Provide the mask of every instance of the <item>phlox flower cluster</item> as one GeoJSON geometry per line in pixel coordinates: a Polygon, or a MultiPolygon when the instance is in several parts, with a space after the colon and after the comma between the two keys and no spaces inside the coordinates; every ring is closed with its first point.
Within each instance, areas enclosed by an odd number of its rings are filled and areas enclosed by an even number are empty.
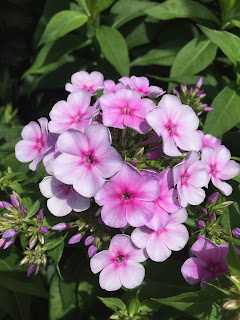
{"type": "MultiPolygon", "coordinates": [[[[148,78],[134,76],[121,78],[118,83],[104,79],[102,73],[81,71],[74,74],[65,88],[69,93],[66,101],[58,101],[49,113],[50,121],[45,118],[39,118],[39,123],[32,121],[23,128],[21,141],[16,144],[16,158],[22,162],[34,161],[28,167],[34,171],[42,159],[48,175],[38,184],[42,195],[47,198],[47,207],[53,215],[60,217],[76,212],[84,220],[88,213],[84,211],[98,207],[98,223],[94,229],[96,234],[88,235],[85,241],[90,259],[90,266],[93,273],[101,272],[99,280],[101,288],[109,291],[116,290],[123,286],[130,289],[140,285],[144,278],[145,270],[141,263],[149,258],[157,262],[163,262],[175,251],[181,250],[188,243],[189,231],[183,223],[188,219],[188,205],[199,206],[205,199],[210,182],[224,194],[229,195],[232,190],[230,185],[225,182],[240,173],[240,166],[231,157],[229,150],[221,144],[220,140],[199,130],[199,118],[191,106],[182,103],[179,97],[165,93],[162,88],[150,85],[148,78]],[[105,225],[110,235],[115,235],[104,244],[97,238],[97,230],[100,224],[105,225]],[[131,151],[127,149],[132,138],[132,146],[138,148],[133,159],[131,151]],[[150,144],[155,154],[151,156],[147,148],[150,144]],[[149,159],[154,160],[155,166],[151,167],[149,159]],[[126,234],[116,234],[117,228],[126,234]]],[[[218,246],[206,239],[200,239],[192,246],[192,253],[196,256],[187,260],[182,268],[183,275],[189,283],[201,282],[202,287],[212,279],[227,270],[224,256],[218,252],[226,250],[225,246],[218,246]],[[206,258],[210,247],[217,252],[219,259],[215,261],[206,258]]],[[[79,231],[69,239],[69,244],[79,243],[83,235],[79,231]]],[[[52,230],[64,230],[70,228],[71,224],[61,222],[54,226],[52,230]]]]}

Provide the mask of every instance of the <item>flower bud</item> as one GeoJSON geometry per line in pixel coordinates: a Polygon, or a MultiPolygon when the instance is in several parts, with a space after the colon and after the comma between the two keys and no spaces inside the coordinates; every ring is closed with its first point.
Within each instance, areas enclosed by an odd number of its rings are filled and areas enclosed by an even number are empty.
{"type": "Polygon", "coordinates": [[[201,213],[203,216],[207,215],[207,209],[203,208],[201,208],[201,213]]]}
{"type": "Polygon", "coordinates": [[[6,209],[10,211],[12,208],[11,204],[5,201],[0,201],[0,208],[6,209]]]}
{"type": "Polygon", "coordinates": [[[32,249],[35,245],[37,241],[37,236],[35,235],[33,235],[30,240],[29,243],[29,249],[32,249]]]}
{"type": "Polygon", "coordinates": [[[10,200],[12,204],[14,207],[18,208],[20,204],[18,199],[13,196],[10,196],[10,200]]]}
{"type": "Polygon", "coordinates": [[[174,96],[175,94],[178,98],[180,95],[179,93],[174,87],[173,90],[172,89],[174,96]]]}
{"type": "Polygon", "coordinates": [[[163,153],[160,151],[151,151],[147,153],[147,158],[150,160],[154,160],[160,157],[163,153]]]}
{"type": "Polygon", "coordinates": [[[2,247],[5,241],[5,239],[1,238],[0,241],[0,249],[2,247]]]}
{"type": "Polygon", "coordinates": [[[239,308],[240,306],[240,302],[237,300],[230,300],[228,301],[223,304],[223,308],[229,310],[235,310],[239,308]]]}
{"type": "Polygon", "coordinates": [[[80,242],[81,238],[82,238],[82,234],[78,233],[76,234],[69,239],[68,244],[75,244],[79,242],[80,242]]]}
{"type": "Polygon", "coordinates": [[[208,200],[210,203],[214,203],[218,200],[219,192],[215,192],[210,196],[209,196],[208,200]]]}
{"type": "Polygon", "coordinates": [[[26,256],[20,261],[19,266],[21,266],[29,261],[29,257],[27,256],[26,256]]]}
{"type": "Polygon", "coordinates": [[[5,231],[2,236],[2,238],[7,239],[5,240],[10,240],[15,237],[16,233],[16,230],[14,229],[10,229],[6,231],[5,231]]]}
{"type": "Polygon", "coordinates": [[[40,209],[37,214],[37,219],[41,220],[42,218],[43,220],[44,215],[43,211],[44,210],[40,209]]]}
{"type": "Polygon", "coordinates": [[[52,229],[52,230],[56,230],[60,231],[70,228],[71,225],[69,223],[61,222],[63,223],[59,223],[53,226],[52,229]]]}
{"type": "Polygon", "coordinates": [[[134,166],[138,164],[138,160],[135,158],[133,158],[131,162],[133,164],[131,165],[135,165],[134,166]]]}
{"type": "Polygon", "coordinates": [[[47,259],[46,255],[44,255],[43,254],[42,259],[41,263],[42,261],[42,265],[45,269],[46,268],[47,260],[47,259]]]}
{"type": "Polygon", "coordinates": [[[84,244],[86,245],[84,246],[88,246],[91,245],[94,241],[94,237],[92,236],[88,236],[85,240],[84,244]]]}
{"type": "Polygon", "coordinates": [[[37,265],[37,266],[34,273],[35,276],[38,274],[40,266],[39,268],[39,265],[37,265]]]}
{"type": "Polygon", "coordinates": [[[236,238],[240,238],[240,228],[236,228],[232,229],[232,236],[236,238]]]}
{"type": "Polygon", "coordinates": [[[33,264],[29,264],[27,271],[27,277],[28,277],[33,273],[35,269],[35,265],[33,264]]]}
{"type": "Polygon", "coordinates": [[[46,234],[48,232],[48,228],[46,226],[42,226],[40,227],[40,231],[42,234],[46,234]]]}
{"type": "Polygon", "coordinates": [[[10,239],[12,240],[8,240],[4,243],[3,248],[4,249],[6,249],[13,244],[15,239],[10,239]]]}
{"type": "Polygon", "coordinates": [[[43,234],[39,234],[38,237],[39,240],[42,245],[45,243],[45,236],[44,238],[43,234]]]}
{"type": "Polygon", "coordinates": [[[197,81],[196,86],[199,90],[200,89],[202,85],[203,78],[202,77],[197,81]]]}
{"type": "Polygon", "coordinates": [[[213,221],[212,222],[216,221],[216,214],[214,213],[210,215],[209,220],[213,221]]]}
{"type": "Polygon", "coordinates": [[[25,207],[21,205],[20,208],[20,213],[24,215],[26,212],[26,207],[25,207]]]}
{"type": "Polygon", "coordinates": [[[198,229],[204,229],[206,227],[206,223],[204,221],[200,220],[198,220],[197,225],[198,229]]]}
{"type": "Polygon", "coordinates": [[[98,249],[97,248],[95,245],[91,245],[88,249],[88,257],[90,258],[94,256],[97,252],[98,249]]]}

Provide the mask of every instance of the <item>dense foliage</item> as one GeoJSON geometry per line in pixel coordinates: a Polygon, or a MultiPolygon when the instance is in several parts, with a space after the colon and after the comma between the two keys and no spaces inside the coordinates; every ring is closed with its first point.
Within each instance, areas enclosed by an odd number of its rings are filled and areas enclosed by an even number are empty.
{"type": "MultiPolygon", "coordinates": [[[[58,100],[67,100],[68,93],[63,89],[74,73],[83,70],[89,72],[98,71],[104,74],[104,78],[115,80],[133,75],[148,77],[152,85],[179,96],[183,103],[190,105],[200,118],[200,129],[218,138],[231,151],[232,159],[239,162],[240,158],[239,144],[240,132],[240,37],[240,2],[236,0],[211,1],[169,0],[159,2],[135,0],[47,0],[38,3],[30,0],[8,0],[1,4],[0,18],[2,30],[1,34],[3,47],[0,53],[1,76],[0,89],[0,190],[1,200],[7,201],[14,190],[20,197],[13,193],[12,199],[16,209],[11,217],[5,215],[7,210],[1,210],[1,228],[4,224],[4,219],[17,219],[24,213],[24,231],[9,248],[0,251],[0,319],[40,319],[44,317],[51,319],[128,319],[237,319],[239,310],[240,272],[240,259],[232,244],[240,245],[238,230],[240,226],[240,180],[239,175],[230,180],[233,191],[229,198],[222,194],[213,201],[208,199],[199,207],[187,206],[189,216],[186,225],[191,235],[189,243],[182,251],[174,252],[167,261],[157,263],[149,260],[145,261],[146,275],[141,286],[132,290],[122,289],[115,292],[107,292],[99,287],[98,277],[92,273],[89,267],[89,253],[83,240],[76,244],[68,244],[70,238],[75,243],[76,230],[69,228],[63,231],[51,231],[51,227],[60,223],[74,223],[80,228],[82,222],[71,215],[61,218],[52,215],[46,207],[46,198],[39,192],[39,183],[46,175],[42,162],[36,171],[29,171],[29,164],[20,162],[15,158],[15,146],[25,125],[47,115],[58,100]],[[188,285],[181,273],[181,266],[189,257],[189,250],[200,233],[219,244],[230,242],[227,260],[230,273],[228,277],[222,276],[202,290],[199,285],[188,285]],[[25,259],[37,242],[44,247],[44,254],[40,253],[39,263],[40,269],[31,267],[31,259],[25,259]],[[196,96],[200,88],[194,87],[201,76],[203,92],[196,96]],[[208,210],[208,216],[203,215],[202,209],[208,210]],[[35,271],[37,275],[26,276],[27,270],[29,275],[35,271]],[[215,110],[207,111],[207,106],[215,110]],[[38,212],[43,207],[44,214],[38,212]]],[[[118,151],[124,143],[127,151],[124,160],[130,162],[137,151],[135,136],[125,142],[116,132],[115,145],[118,151]]],[[[149,154],[145,164],[156,169],[166,169],[165,163],[153,154],[149,154]]],[[[97,218],[89,214],[87,222],[89,230],[94,230],[97,218]]],[[[109,233],[101,226],[101,236],[109,242],[109,233]]],[[[138,155],[153,151],[146,146],[138,155]]],[[[218,190],[211,186],[207,196],[218,190]]],[[[146,168],[139,164],[138,169],[146,168]]]]}

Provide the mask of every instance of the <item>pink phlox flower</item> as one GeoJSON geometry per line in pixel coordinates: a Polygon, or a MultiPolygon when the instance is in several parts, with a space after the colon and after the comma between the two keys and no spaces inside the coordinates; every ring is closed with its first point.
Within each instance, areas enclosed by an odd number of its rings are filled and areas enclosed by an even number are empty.
{"type": "Polygon", "coordinates": [[[184,105],[181,102],[176,96],[169,94],[165,94],[160,101],[158,106],[147,114],[146,119],[149,124],[158,135],[162,137],[163,143],[163,150],[166,155],[171,156],[179,156],[183,153],[177,148],[188,151],[199,151],[202,143],[200,134],[196,131],[199,124],[199,120],[195,113],[190,106],[184,105]]]}
{"type": "Polygon", "coordinates": [[[113,80],[106,80],[103,82],[104,88],[104,92],[103,90],[104,95],[106,93],[115,93],[120,89],[122,89],[126,87],[121,83],[119,83],[115,84],[113,80]]]}
{"type": "Polygon", "coordinates": [[[219,246],[209,239],[201,237],[192,245],[191,252],[192,257],[186,260],[182,266],[181,271],[183,276],[188,283],[193,285],[200,282],[201,288],[205,288],[212,280],[218,277],[222,274],[228,272],[227,260],[228,244],[223,244],[219,245],[219,246]]]}
{"type": "Polygon", "coordinates": [[[59,134],[53,133],[49,133],[48,136],[47,142],[48,146],[48,150],[46,151],[44,155],[43,162],[45,169],[48,174],[52,175],[54,174],[53,167],[54,160],[58,157],[57,156],[61,154],[58,150],[57,147],[56,142],[59,136],[59,134]]]}
{"type": "Polygon", "coordinates": [[[54,177],[48,176],[41,181],[39,185],[40,190],[44,197],[49,198],[47,201],[47,206],[49,210],[53,215],[58,216],[64,216],[72,212],[72,211],[79,212],[87,210],[90,206],[90,202],[88,198],[86,198],[78,194],[71,185],[67,185],[61,182],[54,177]]]}
{"type": "Polygon", "coordinates": [[[165,93],[165,91],[161,88],[157,86],[149,86],[149,82],[148,78],[144,77],[140,77],[132,76],[130,78],[126,77],[123,77],[119,79],[120,84],[121,83],[127,88],[137,91],[143,96],[147,96],[152,98],[156,98],[165,93]]]}
{"type": "Polygon", "coordinates": [[[84,134],[78,130],[70,129],[60,135],[57,142],[57,148],[62,154],[57,157],[54,161],[54,174],[58,180],[66,184],[71,184],[78,193],[85,197],[90,197],[94,196],[104,183],[106,178],[109,178],[122,168],[122,160],[119,154],[111,145],[111,136],[109,130],[101,124],[95,124],[87,127],[84,134]]]}
{"type": "Polygon", "coordinates": [[[142,249],[146,249],[147,253],[152,260],[158,262],[164,261],[171,255],[172,251],[178,251],[182,249],[186,244],[188,240],[189,236],[187,228],[181,223],[186,222],[187,216],[187,210],[183,208],[178,211],[169,215],[166,211],[162,210],[156,210],[153,218],[144,226],[136,229],[132,232],[131,236],[132,242],[138,247],[142,249]]]}
{"type": "Polygon", "coordinates": [[[204,201],[205,197],[205,191],[201,188],[207,185],[207,170],[205,164],[198,159],[200,158],[199,153],[195,152],[189,152],[183,161],[179,164],[174,167],[173,170],[174,185],[177,185],[178,197],[179,202],[182,207],[186,207],[188,203],[192,205],[198,205],[204,201]]]}
{"type": "Polygon", "coordinates": [[[229,196],[232,192],[232,187],[227,183],[221,180],[228,180],[236,176],[240,171],[240,167],[238,163],[234,160],[230,160],[231,154],[229,150],[225,146],[221,145],[214,149],[209,147],[205,147],[202,151],[202,160],[205,164],[207,168],[208,180],[207,182],[212,181],[213,185],[221,191],[224,195],[229,196]]]}
{"type": "Polygon", "coordinates": [[[84,132],[85,128],[91,123],[93,118],[99,113],[99,109],[97,108],[98,104],[93,105],[95,106],[90,106],[90,102],[91,98],[87,91],[80,91],[71,93],[68,97],[66,101],[62,100],[56,103],[53,107],[49,114],[51,119],[49,123],[49,130],[54,133],[62,133],[70,128],[74,128],[84,132]]]}
{"type": "Polygon", "coordinates": [[[201,130],[197,130],[197,132],[201,135],[202,141],[202,145],[200,151],[201,151],[206,147],[210,147],[214,149],[220,145],[221,145],[221,140],[209,134],[204,135],[204,134],[201,130]]]}
{"type": "Polygon", "coordinates": [[[95,274],[101,271],[99,281],[101,288],[110,291],[114,291],[119,289],[123,286],[128,289],[132,289],[140,285],[144,278],[145,274],[145,270],[143,266],[139,263],[145,261],[148,257],[145,251],[136,247],[132,242],[130,237],[126,235],[122,234],[116,234],[112,239],[108,250],[101,251],[93,256],[90,261],[90,267],[93,273],[95,274]]]}
{"type": "Polygon", "coordinates": [[[120,129],[124,129],[127,127],[134,129],[138,132],[142,134],[147,132],[151,128],[148,124],[145,119],[147,113],[155,107],[155,103],[151,100],[146,98],[142,99],[139,92],[126,89],[120,89],[115,93],[106,93],[99,99],[103,114],[103,123],[105,126],[118,128],[120,129]]]}
{"type": "Polygon", "coordinates": [[[16,144],[15,149],[15,154],[17,159],[21,162],[27,162],[32,161],[29,166],[31,170],[35,171],[44,155],[44,154],[48,149],[47,140],[48,134],[48,130],[47,128],[48,122],[47,118],[43,117],[38,120],[40,127],[36,121],[32,121],[24,127],[21,134],[23,139],[16,144]]]}
{"type": "Polygon", "coordinates": [[[127,226],[127,224],[137,227],[145,224],[153,217],[155,206],[153,202],[159,195],[159,182],[155,177],[145,174],[141,176],[138,170],[128,163],[124,163],[122,167],[110,180],[106,182],[96,195],[95,198],[96,203],[103,207],[101,211],[101,216],[104,223],[108,226],[118,228],[123,228],[127,226]]]}
{"type": "Polygon", "coordinates": [[[103,82],[104,78],[102,74],[102,73],[96,71],[89,73],[85,71],[79,71],[81,72],[74,73],[71,78],[72,85],[71,83],[67,83],[65,87],[65,90],[69,92],[73,92],[77,91],[84,90],[88,91],[90,95],[94,95],[97,91],[99,91],[103,89],[103,82]]]}

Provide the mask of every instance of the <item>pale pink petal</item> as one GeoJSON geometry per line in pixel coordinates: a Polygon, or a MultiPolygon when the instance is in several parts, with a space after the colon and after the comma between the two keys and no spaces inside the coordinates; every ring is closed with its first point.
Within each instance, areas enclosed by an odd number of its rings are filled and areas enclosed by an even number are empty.
{"type": "MultiPolygon", "coordinates": [[[[178,133],[185,134],[187,130],[188,131],[194,131],[198,129],[199,123],[199,119],[196,114],[190,106],[186,105],[183,105],[181,106],[182,114],[178,119],[178,133]]],[[[198,132],[197,135],[199,135],[198,132]]],[[[201,145],[200,146],[201,148],[201,145]]]]}
{"type": "Polygon", "coordinates": [[[39,151],[33,161],[30,163],[29,168],[30,170],[35,171],[37,168],[42,158],[42,153],[43,152],[39,151]]]}
{"type": "Polygon", "coordinates": [[[100,124],[94,124],[96,125],[91,125],[86,128],[85,130],[85,134],[87,138],[89,147],[89,150],[94,150],[94,155],[97,156],[105,152],[107,152],[110,146],[111,142],[111,136],[109,130],[104,125],[100,124]]]}
{"type": "Polygon", "coordinates": [[[53,177],[49,176],[47,177],[46,177],[39,183],[39,187],[41,192],[44,197],[49,198],[53,197],[52,185],[52,181],[53,177]]]}
{"type": "Polygon", "coordinates": [[[69,130],[65,132],[60,135],[57,141],[57,146],[58,150],[62,153],[66,153],[77,156],[81,156],[83,152],[87,153],[88,149],[88,142],[86,136],[82,133],[77,130],[73,129],[69,129],[69,130]]]}
{"type": "Polygon", "coordinates": [[[35,142],[36,140],[41,138],[41,131],[39,126],[37,122],[33,121],[30,122],[30,123],[23,128],[21,135],[24,140],[29,140],[35,142]]]}
{"type": "Polygon", "coordinates": [[[148,123],[158,135],[159,136],[160,136],[162,132],[161,127],[161,113],[162,111],[160,107],[157,107],[152,110],[146,115],[146,120],[148,123]]]}
{"type": "Polygon", "coordinates": [[[145,118],[147,113],[156,107],[155,103],[152,100],[148,99],[142,99],[137,103],[139,104],[134,105],[132,108],[134,115],[138,116],[139,117],[144,119],[145,118]]]}
{"type": "Polygon", "coordinates": [[[120,234],[116,234],[112,239],[109,247],[109,251],[115,255],[117,256],[122,254],[125,255],[128,260],[131,260],[137,262],[141,262],[146,261],[147,257],[146,253],[142,250],[135,246],[131,239],[128,235],[120,234]]]}
{"type": "Polygon", "coordinates": [[[174,184],[173,178],[173,174],[172,170],[169,167],[165,169],[165,170],[158,174],[158,178],[160,182],[160,192],[162,192],[166,189],[170,189],[174,184]]]}
{"type": "Polygon", "coordinates": [[[174,137],[170,136],[170,134],[164,132],[164,134],[162,131],[163,147],[163,151],[166,155],[174,157],[176,156],[180,156],[182,154],[178,149],[175,143],[174,137]]]}
{"type": "Polygon", "coordinates": [[[190,175],[189,179],[188,180],[189,183],[196,187],[203,187],[207,184],[208,180],[208,177],[206,165],[201,161],[195,161],[191,166],[188,171],[188,175],[190,175]]]}
{"type": "Polygon", "coordinates": [[[149,124],[145,121],[147,120],[142,119],[137,116],[136,116],[133,114],[126,114],[124,118],[124,125],[136,130],[138,132],[142,134],[146,133],[150,128],[149,124]]]}
{"type": "Polygon", "coordinates": [[[126,219],[129,224],[134,227],[139,227],[144,225],[153,217],[155,209],[155,206],[153,202],[149,202],[133,199],[128,203],[128,204],[126,208],[126,219]]]}
{"type": "Polygon", "coordinates": [[[185,183],[182,187],[183,195],[185,199],[189,204],[193,205],[197,205],[201,204],[204,200],[206,195],[204,190],[200,188],[195,187],[189,183],[186,185],[185,183]]]}
{"type": "Polygon", "coordinates": [[[92,85],[94,89],[95,92],[97,90],[95,89],[101,90],[103,86],[103,82],[104,78],[102,73],[95,71],[90,73],[90,80],[92,85]]]}
{"type": "Polygon", "coordinates": [[[232,189],[233,190],[231,185],[227,183],[222,181],[218,178],[215,178],[213,175],[211,179],[213,184],[213,185],[221,191],[224,195],[228,196],[232,193],[232,189]]]}
{"type": "Polygon", "coordinates": [[[87,210],[90,206],[90,200],[87,198],[83,197],[75,192],[73,191],[72,191],[68,194],[67,201],[68,203],[75,212],[81,212],[87,210]]]}
{"type": "Polygon", "coordinates": [[[85,71],[79,71],[81,72],[74,73],[71,78],[71,81],[74,86],[78,87],[78,89],[82,88],[84,84],[87,86],[91,85],[90,84],[90,80],[89,73],[85,71]]]}
{"type": "Polygon", "coordinates": [[[114,257],[111,252],[108,251],[108,250],[104,250],[94,255],[90,260],[90,265],[91,271],[95,274],[99,272],[104,268],[111,264],[114,257]]]}
{"type": "Polygon", "coordinates": [[[120,84],[121,83],[126,87],[131,89],[132,88],[130,82],[130,78],[128,77],[123,77],[119,79],[120,84]]]}
{"type": "Polygon", "coordinates": [[[214,149],[209,147],[204,147],[206,148],[203,148],[201,156],[202,161],[208,166],[216,164],[215,163],[215,153],[214,149]]]}
{"type": "Polygon", "coordinates": [[[115,201],[113,200],[111,203],[109,202],[104,205],[101,211],[101,217],[104,223],[108,226],[115,228],[123,228],[127,226],[126,215],[126,210],[125,206],[123,206],[119,200],[115,201]]]}
{"type": "Polygon", "coordinates": [[[184,248],[189,238],[189,234],[187,229],[184,225],[180,224],[168,224],[162,231],[162,238],[168,248],[173,251],[178,251],[184,248]]]}
{"type": "Polygon", "coordinates": [[[121,169],[123,162],[120,156],[114,147],[109,147],[106,152],[105,152],[101,154],[96,157],[96,162],[95,167],[103,178],[108,178],[112,176],[114,174],[121,169]]]}
{"type": "Polygon", "coordinates": [[[69,109],[73,110],[76,116],[79,115],[84,114],[89,106],[90,104],[91,99],[90,94],[86,91],[85,91],[81,90],[83,91],[78,91],[70,94],[67,98],[68,108],[69,109]]]}
{"type": "Polygon", "coordinates": [[[122,284],[125,288],[132,289],[140,285],[142,282],[144,278],[145,274],[145,270],[143,266],[141,264],[134,262],[127,261],[125,265],[123,267],[119,268],[120,276],[120,280],[122,284]]]}
{"type": "Polygon", "coordinates": [[[221,145],[214,149],[215,153],[215,163],[217,163],[217,167],[220,169],[222,167],[229,161],[231,157],[231,153],[230,152],[225,146],[221,145]]]}
{"type": "Polygon", "coordinates": [[[104,94],[107,93],[111,93],[109,92],[115,93],[116,91],[116,86],[113,80],[106,80],[103,82],[104,88],[104,94]]]}
{"type": "Polygon", "coordinates": [[[234,177],[239,174],[240,170],[240,166],[239,165],[236,161],[232,160],[228,161],[222,168],[221,166],[220,172],[217,173],[217,175],[220,179],[227,180],[228,180],[234,177]]]}
{"type": "Polygon", "coordinates": [[[183,194],[183,190],[180,182],[179,184],[178,182],[177,186],[178,196],[178,200],[180,205],[185,208],[186,206],[187,208],[188,203],[185,198],[183,194]]]}
{"type": "Polygon", "coordinates": [[[135,186],[138,185],[141,180],[140,175],[137,169],[128,163],[124,162],[121,168],[111,179],[111,181],[114,181],[119,187],[121,189],[125,188],[127,186],[131,191],[131,189],[135,190],[135,186]]]}
{"type": "Polygon", "coordinates": [[[153,232],[152,230],[145,226],[139,228],[135,228],[133,232],[131,234],[131,238],[133,242],[137,247],[142,249],[146,248],[146,245],[148,240],[153,232]]]}
{"type": "Polygon", "coordinates": [[[69,83],[68,82],[65,86],[65,90],[71,93],[72,92],[74,92],[78,90],[75,86],[69,83]]]}
{"type": "Polygon", "coordinates": [[[147,243],[146,250],[151,260],[158,262],[161,262],[166,260],[171,254],[171,250],[168,249],[165,244],[160,233],[161,232],[154,232],[149,239],[147,243]]]}
{"type": "Polygon", "coordinates": [[[149,220],[146,224],[146,226],[155,231],[156,231],[160,230],[166,226],[169,220],[169,214],[160,207],[161,206],[155,205],[155,208],[154,215],[151,220],[149,220]]]}
{"type": "Polygon", "coordinates": [[[173,213],[180,209],[180,206],[177,199],[178,194],[176,189],[173,188],[169,190],[167,189],[163,190],[165,191],[160,192],[160,196],[159,197],[156,201],[158,205],[162,207],[163,209],[169,213],[173,213]]]}
{"type": "Polygon", "coordinates": [[[110,204],[113,201],[118,201],[120,205],[121,202],[120,202],[122,198],[122,191],[117,184],[110,180],[111,181],[106,181],[102,187],[95,196],[95,202],[101,206],[106,204],[110,204]]]}
{"type": "Polygon", "coordinates": [[[79,165],[80,161],[80,157],[69,154],[60,154],[55,160],[53,165],[54,169],[54,175],[55,175],[57,179],[66,184],[73,184],[73,183],[79,176],[82,172],[83,170],[83,166],[79,165]]]}
{"type": "Polygon", "coordinates": [[[114,264],[115,263],[112,263],[104,268],[101,272],[99,278],[100,287],[108,291],[115,291],[121,288],[122,284],[120,280],[119,271],[120,268],[116,268],[114,264]]]}
{"type": "Polygon", "coordinates": [[[213,280],[219,276],[221,275],[218,273],[207,272],[203,277],[200,284],[202,289],[203,289],[213,280]]]}
{"type": "Polygon", "coordinates": [[[191,249],[191,251],[194,255],[203,260],[209,264],[213,263],[218,260],[219,254],[220,254],[220,250],[218,246],[212,241],[206,238],[202,237],[201,237],[194,243],[191,249]]]}
{"type": "Polygon", "coordinates": [[[96,169],[92,166],[87,166],[89,167],[82,167],[81,174],[76,173],[76,177],[74,183],[73,181],[73,186],[76,191],[81,195],[85,197],[91,197],[95,196],[104,183],[106,181],[100,175],[96,169]]]}
{"type": "Polygon", "coordinates": [[[15,147],[15,155],[17,159],[21,162],[28,162],[34,159],[35,156],[37,155],[38,151],[36,148],[36,143],[32,141],[28,140],[22,140],[18,142],[15,147]]]}
{"type": "Polygon", "coordinates": [[[185,111],[185,109],[181,102],[179,98],[178,98],[174,95],[169,94],[165,94],[161,99],[159,103],[160,108],[161,107],[164,114],[164,117],[167,117],[167,119],[172,119],[170,120],[174,123],[177,123],[178,119],[183,116],[183,111],[185,111]]]}
{"type": "Polygon", "coordinates": [[[201,137],[198,132],[194,131],[192,132],[188,131],[190,132],[184,132],[184,134],[180,133],[179,134],[174,136],[174,141],[176,142],[177,146],[183,150],[190,151],[199,151],[201,148],[202,142],[201,137]]]}
{"type": "Polygon", "coordinates": [[[135,90],[139,90],[141,91],[147,89],[149,86],[149,82],[148,78],[142,76],[142,77],[131,76],[130,78],[130,82],[133,89],[135,90]]]}
{"type": "Polygon", "coordinates": [[[149,97],[154,98],[160,97],[159,96],[164,94],[166,92],[163,89],[156,86],[150,86],[148,89],[149,93],[145,94],[149,97]]]}
{"type": "Polygon", "coordinates": [[[55,216],[56,216],[60,217],[65,216],[71,212],[72,211],[72,207],[68,204],[66,197],[64,198],[63,198],[60,196],[55,196],[47,200],[47,206],[50,212],[55,216]]]}
{"type": "Polygon", "coordinates": [[[148,175],[142,175],[140,179],[139,178],[139,182],[136,186],[136,189],[134,193],[134,198],[140,200],[151,201],[156,200],[159,194],[159,183],[158,179],[148,175]]]}
{"type": "Polygon", "coordinates": [[[208,268],[208,264],[204,261],[200,259],[193,257],[188,259],[187,259],[182,266],[181,269],[182,274],[185,279],[189,284],[193,285],[201,281],[201,280],[205,274],[208,268]]]}
{"type": "Polygon", "coordinates": [[[169,224],[178,224],[183,223],[187,220],[188,216],[187,210],[184,208],[183,208],[178,211],[174,213],[170,214],[169,219],[169,224]]]}

